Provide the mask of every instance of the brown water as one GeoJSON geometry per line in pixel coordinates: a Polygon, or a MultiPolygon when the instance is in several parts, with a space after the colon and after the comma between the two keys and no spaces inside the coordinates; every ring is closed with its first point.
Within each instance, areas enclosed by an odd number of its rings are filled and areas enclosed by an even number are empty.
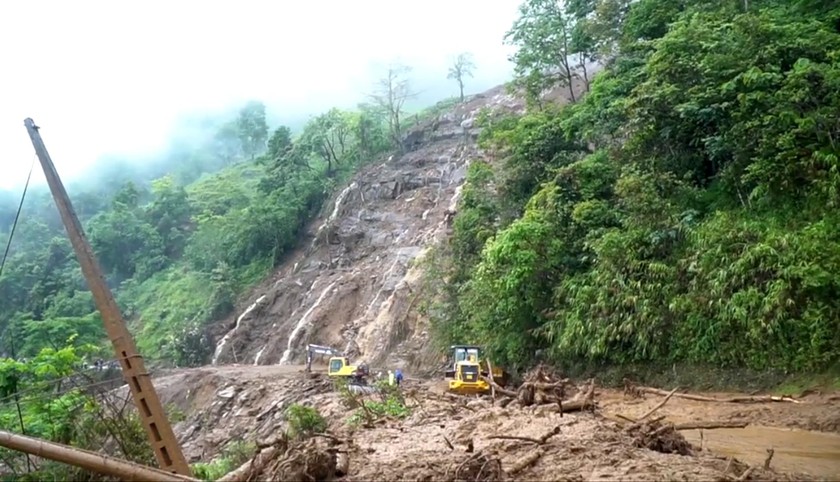
{"type": "MultiPolygon", "coordinates": [[[[775,449],[770,467],[778,471],[805,473],[830,480],[840,480],[840,435],[827,433],[759,426],[749,426],[741,429],[723,429],[703,430],[703,447],[718,454],[735,457],[741,461],[751,465],[763,466],[769,448],[775,449]]],[[[682,432],[686,439],[700,447],[700,430],[688,430],[682,432]]]]}

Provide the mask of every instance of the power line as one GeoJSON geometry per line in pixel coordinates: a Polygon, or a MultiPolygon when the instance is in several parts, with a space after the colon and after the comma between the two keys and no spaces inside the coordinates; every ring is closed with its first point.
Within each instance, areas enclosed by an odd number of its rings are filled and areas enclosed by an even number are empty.
{"type": "Polygon", "coordinates": [[[22,209],[35,164],[36,157],[33,156],[33,158],[29,173],[26,181],[17,211],[9,236],[2,261],[0,264],[0,277],[2,275],[10,249],[10,248],[22,209]]]}

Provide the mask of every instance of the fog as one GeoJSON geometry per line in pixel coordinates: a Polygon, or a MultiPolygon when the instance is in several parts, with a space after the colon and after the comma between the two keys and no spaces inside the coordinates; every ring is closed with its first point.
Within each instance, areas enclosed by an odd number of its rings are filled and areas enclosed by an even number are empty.
{"type": "MultiPolygon", "coordinates": [[[[421,93],[416,102],[427,104],[458,93],[454,82],[446,79],[447,67],[460,51],[472,52],[476,66],[475,78],[467,84],[467,92],[477,92],[509,80],[513,66],[506,60],[511,49],[503,45],[503,36],[514,20],[519,0],[397,1],[392,0],[322,1],[150,1],[134,3],[97,0],[81,2],[42,0],[35,2],[5,2],[0,9],[0,67],[4,75],[0,85],[0,189],[20,186],[25,180],[34,152],[22,122],[25,117],[33,117],[64,180],[78,179],[93,162],[105,156],[142,161],[162,152],[187,120],[234,108],[251,98],[265,101],[270,124],[298,124],[332,106],[351,108],[364,98],[390,61],[399,61],[412,67],[412,86],[421,93]]],[[[44,177],[37,167],[32,182],[41,183],[44,177]]]]}

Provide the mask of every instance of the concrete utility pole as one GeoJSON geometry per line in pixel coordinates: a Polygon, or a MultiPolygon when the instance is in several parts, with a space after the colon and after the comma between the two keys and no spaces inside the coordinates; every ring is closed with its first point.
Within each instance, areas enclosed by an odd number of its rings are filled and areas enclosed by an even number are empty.
{"type": "Polygon", "coordinates": [[[21,435],[0,431],[0,446],[56,461],[65,463],[79,467],[89,471],[111,476],[123,481],[131,481],[146,482],[150,481],[163,482],[199,482],[199,479],[182,475],[176,474],[130,462],[113,458],[105,455],[68,446],[21,435]]]}
{"type": "Polygon", "coordinates": [[[41,138],[37,127],[31,118],[27,118],[24,122],[75,252],[104,323],[105,330],[113,345],[117,358],[121,364],[123,376],[129,387],[142,422],[161,469],[173,473],[190,476],[191,472],[162,406],[143,361],[112,294],[105,281],[100,267],[53,163],[41,138]]]}

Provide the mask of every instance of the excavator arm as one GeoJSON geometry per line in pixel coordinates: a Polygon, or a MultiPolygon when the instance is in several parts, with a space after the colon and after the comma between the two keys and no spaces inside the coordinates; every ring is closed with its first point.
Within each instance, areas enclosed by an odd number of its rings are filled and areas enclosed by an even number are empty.
{"type": "Polygon", "coordinates": [[[330,347],[311,344],[307,345],[307,372],[311,372],[311,366],[313,355],[317,354],[331,356],[341,356],[340,352],[330,347]]]}

